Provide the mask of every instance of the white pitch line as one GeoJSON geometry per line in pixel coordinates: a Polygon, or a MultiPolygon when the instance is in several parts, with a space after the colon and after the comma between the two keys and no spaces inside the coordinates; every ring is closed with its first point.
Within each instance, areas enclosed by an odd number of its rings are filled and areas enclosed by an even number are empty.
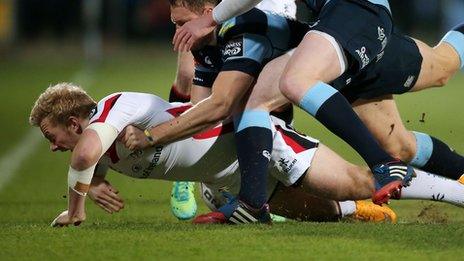
{"type": "MultiPolygon", "coordinates": [[[[35,152],[42,138],[41,132],[36,128],[30,128],[21,140],[11,151],[7,151],[6,155],[0,158],[0,192],[5,187],[17,172],[27,158],[34,152],[35,152]]],[[[92,72],[88,71],[84,69],[75,73],[71,79],[71,82],[79,84],[87,87],[91,85],[94,79],[92,72]]]]}

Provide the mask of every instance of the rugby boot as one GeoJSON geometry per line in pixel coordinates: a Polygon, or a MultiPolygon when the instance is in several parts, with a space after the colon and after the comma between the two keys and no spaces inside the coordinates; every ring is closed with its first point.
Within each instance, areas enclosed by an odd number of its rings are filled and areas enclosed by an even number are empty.
{"type": "Polygon", "coordinates": [[[202,214],[193,219],[192,223],[197,224],[222,224],[227,223],[227,219],[225,215],[221,212],[217,212],[219,211],[215,212],[210,212],[206,214],[202,214]]]}
{"type": "Polygon", "coordinates": [[[279,215],[273,214],[271,212],[270,216],[271,215],[272,222],[278,222],[278,223],[282,222],[286,222],[287,220],[287,218],[279,215]]]}
{"type": "Polygon", "coordinates": [[[464,185],[464,173],[458,180],[458,182],[464,185]]]}
{"type": "Polygon", "coordinates": [[[194,195],[194,191],[195,183],[193,182],[177,181],[173,183],[173,187],[172,187],[170,203],[171,203],[171,210],[174,216],[181,220],[187,220],[192,219],[195,215],[197,210],[197,206],[194,195]]]}
{"type": "Polygon", "coordinates": [[[416,176],[413,168],[399,160],[389,162],[385,163],[374,166],[372,170],[375,180],[375,185],[376,189],[373,194],[372,199],[373,203],[380,205],[388,203],[391,198],[395,199],[399,199],[401,194],[401,188],[409,185],[412,179],[412,178],[416,176]]]}
{"type": "Polygon", "coordinates": [[[220,224],[224,223],[235,224],[262,223],[271,224],[272,222],[271,216],[268,204],[264,204],[261,208],[257,209],[252,207],[240,200],[233,200],[220,208],[219,211],[216,211],[205,214],[200,215],[193,220],[193,224],[220,224]]]}
{"type": "Polygon", "coordinates": [[[228,220],[229,223],[235,224],[258,223],[256,222],[262,223],[271,224],[272,222],[269,205],[265,203],[261,208],[257,209],[250,206],[244,202],[238,199],[238,205],[232,213],[228,220]]]}
{"type": "Polygon", "coordinates": [[[362,221],[367,222],[376,222],[397,223],[397,216],[395,212],[387,206],[380,206],[367,201],[356,201],[356,212],[352,216],[353,219],[362,221]]]}

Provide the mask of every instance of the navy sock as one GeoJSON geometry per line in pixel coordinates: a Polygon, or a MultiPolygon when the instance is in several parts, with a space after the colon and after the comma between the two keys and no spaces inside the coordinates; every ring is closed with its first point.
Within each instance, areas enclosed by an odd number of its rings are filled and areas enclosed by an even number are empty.
{"type": "Polygon", "coordinates": [[[426,171],[443,176],[448,178],[458,180],[464,173],[464,157],[458,154],[443,142],[427,134],[418,132],[413,132],[416,138],[417,150],[415,157],[411,160],[411,165],[426,171]]]}
{"type": "Polygon", "coordinates": [[[173,84],[170,90],[169,97],[169,102],[180,102],[185,103],[190,101],[190,95],[186,95],[181,93],[177,90],[176,85],[173,84]]]}
{"type": "Polygon", "coordinates": [[[451,45],[457,52],[459,56],[461,63],[461,68],[464,68],[464,23],[462,23],[453,28],[443,37],[442,41],[447,43],[451,45]]]}
{"type": "Polygon", "coordinates": [[[361,155],[361,156],[371,168],[378,164],[393,160],[393,158],[382,149],[376,140],[356,114],[344,96],[331,86],[322,82],[318,82],[315,86],[308,90],[300,102],[300,107],[312,115],[328,129],[346,142],[361,155]]]}
{"type": "Polygon", "coordinates": [[[238,198],[254,208],[260,208],[267,200],[267,183],[268,167],[271,155],[273,142],[272,132],[270,126],[270,122],[269,113],[264,111],[249,110],[244,112],[236,122],[236,132],[235,136],[237,148],[237,153],[241,175],[241,186],[238,198]]]}

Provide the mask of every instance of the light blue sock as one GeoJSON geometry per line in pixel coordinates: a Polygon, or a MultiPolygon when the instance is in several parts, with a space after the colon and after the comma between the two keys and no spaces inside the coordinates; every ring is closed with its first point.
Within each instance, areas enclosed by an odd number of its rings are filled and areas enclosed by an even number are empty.
{"type": "Polygon", "coordinates": [[[311,88],[307,91],[299,103],[299,107],[301,108],[313,116],[315,116],[320,107],[331,97],[338,92],[335,88],[327,84],[322,82],[318,82],[311,88]]]}
{"type": "Polygon", "coordinates": [[[450,31],[443,37],[442,42],[445,42],[453,46],[453,47],[457,52],[459,56],[460,60],[460,68],[463,69],[464,67],[464,23],[455,27],[450,31]]]}
{"type": "Polygon", "coordinates": [[[433,143],[431,137],[427,134],[419,132],[413,132],[416,140],[416,147],[417,149],[415,157],[411,160],[410,164],[415,167],[420,168],[424,167],[429,160],[432,154],[433,150],[433,143]]]}

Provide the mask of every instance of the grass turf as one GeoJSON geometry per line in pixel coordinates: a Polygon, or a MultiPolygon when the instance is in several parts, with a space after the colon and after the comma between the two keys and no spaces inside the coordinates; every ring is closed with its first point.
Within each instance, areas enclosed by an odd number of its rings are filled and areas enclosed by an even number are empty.
{"type": "MultiPolygon", "coordinates": [[[[245,226],[212,226],[200,227],[176,220],[170,213],[169,202],[170,183],[150,180],[135,180],[113,173],[109,174],[109,180],[120,190],[127,206],[120,214],[108,215],[89,202],[87,209],[88,220],[80,227],[53,229],[48,226],[49,222],[66,207],[66,173],[69,155],[65,153],[49,153],[47,144],[44,139],[29,158],[24,159],[13,177],[0,192],[0,260],[22,259],[83,259],[87,258],[108,259],[178,259],[182,258],[199,259],[240,259],[249,258],[272,259],[307,259],[312,258],[335,259],[389,259],[393,258],[428,259],[455,259],[462,255],[460,244],[464,234],[462,209],[439,203],[412,201],[393,202],[392,206],[399,214],[399,224],[325,223],[304,223],[290,222],[283,224],[275,224],[271,227],[259,225],[245,226]]],[[[175,55],[166,47],[143,47],[109,52],[107,59],[94,69],[82,71],[83,63],[80,55],[66,50],[36,50],[0,61],[0,119],[2,120],[0,158],[7,157],[9,153],[29,130],[27,118],[32,103],[40,92],[51,83],[74,80],[85,83],[89,93],[97,99],[116,91],[135,91],[152,92],[166,98],[174,75],[175,55]]],[[[461,100],[464,95],[464,77],[460,75],[453,79],[446,88],[438,89],[396,97],[406,126],[411,129],[430,133],[455,146],[458,151],[464,151],[462,132],[464,125],[461,100]]],[[[331,135],[313,120],[298,111],[296,115],[296,125],[298,129],[320,139],[347,159],[361,164],[360,158],[345,144],[331,135]]],[[[199,201],[199,212],[206,212],[205,206],[199,201]]]]}

